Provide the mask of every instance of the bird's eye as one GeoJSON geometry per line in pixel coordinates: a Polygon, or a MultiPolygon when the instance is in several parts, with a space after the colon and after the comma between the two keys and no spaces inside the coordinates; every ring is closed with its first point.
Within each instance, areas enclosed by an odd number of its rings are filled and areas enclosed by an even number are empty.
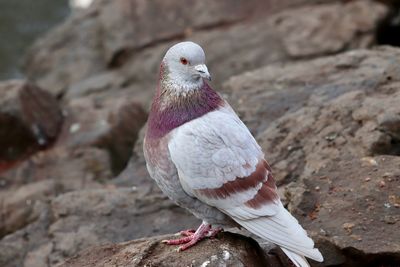
{"type": "Polygon", "coordinates": [[[187,59],[182,57],[181,59],[180,57],[180,60],[181,64],[186,65],[188,64],[188,60],[187,59]]]}

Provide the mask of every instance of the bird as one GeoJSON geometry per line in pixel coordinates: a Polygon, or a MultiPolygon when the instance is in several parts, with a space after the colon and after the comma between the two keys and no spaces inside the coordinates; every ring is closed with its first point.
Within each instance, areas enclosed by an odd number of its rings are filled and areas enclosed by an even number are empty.
{"type": "Polygon", "coordinates": [[[314,242],[298,222],[284,207],[279,197],[271,168],[265,159],[263,151],[251,133],[226,100],[210,86],[211,76],[205,63],[206,59],[204,51],[200,45],[190,41],[184,41],[170,47],[161,61],[158,82],[148,117],[143,146],[144,155],[148,172],[163,192],[176,204],[186,209],[203,222],[196,230],[191,229],[180,232],[181,238],[162,241],[170,245],[180,245],[178,251],[186,250],[205,238],[214,237],[225,228],[232,227],[244,228],[262,239],[277,244],[294,264],[301,267],[310,266],[305,257],[322,262],[323,257],[319,250],[314,247],[314,242]]]}

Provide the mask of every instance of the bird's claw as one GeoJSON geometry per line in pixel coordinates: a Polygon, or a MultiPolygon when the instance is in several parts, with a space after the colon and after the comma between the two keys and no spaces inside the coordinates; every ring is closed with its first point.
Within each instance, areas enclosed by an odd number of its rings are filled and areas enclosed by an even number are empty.
{"type": "Polygon", "coordinates": [[[207,238],[214,239],[218,233],[222,231],[224,229],[220,228],[212,229],[210,225],[201,225],[197,231],[196,231],[192,229],[182,231],[178,234],[184,237],[182,237],[177,239],[166,240],[162,240],[161,242],[168,245],[180,245],[177,250],[178,252],[183,251],[191,247],[196,244],[203,239],[207,237],[207,238]]]}
{"type": "Polygon", "coordinates": [[[196,231],[195,229],[187,229],[189,230],[184,230],[179,232],[177,235],[185,236],[189,236],[193,235],[196,231]]]}

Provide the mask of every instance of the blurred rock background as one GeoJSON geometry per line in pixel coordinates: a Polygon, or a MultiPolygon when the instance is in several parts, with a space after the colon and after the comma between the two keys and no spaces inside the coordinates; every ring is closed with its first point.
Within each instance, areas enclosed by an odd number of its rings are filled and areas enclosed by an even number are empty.
{"type": "Polygon", "coordinates": [[[205,240],[200,246],[179,254],[159,243],[165,236],[186,228],[196,227],[199,221],[169,201],[148,177],[141,148],[147,112],[156,83],[159,63],[167,48],[178,41],[189,39],[201,44],[206,51],[209,68],[215,78],[211,85],[227,98],[258,140],[273,168],[282,198],[287,206],[311,234],[325,257],[325,262],[311,266],[400,266],[400,67],[399,31],[400,25],[399,4],[395,1],[349,0],[230,0],[212,1],[142,0],[41,1],[0,1],[0,8],[0,105],[0,266],[233,266],[289,266],[286,258],[272,245],[259,240],[260,246],[251,239],[235,234],[224,233],[216,240],[205,240]]]}

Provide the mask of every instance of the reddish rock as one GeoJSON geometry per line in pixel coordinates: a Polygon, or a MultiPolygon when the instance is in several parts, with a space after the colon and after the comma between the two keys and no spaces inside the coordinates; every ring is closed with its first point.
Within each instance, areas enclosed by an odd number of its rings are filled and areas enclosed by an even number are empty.
{"type": "Polygon", "coordinates": [[[0,191],[0,204],[1,208],[0,213],[0,238],[19,229],[34,221],[39,217],[42,206],[36,201],[42,201],[56,192],[56,181],[50,180],[43,180],[41,181],[21,186],[17,189],[5,191],[0,191]]]}
{"type": "Polygon", "coordinates": [[[400,197],[399,193],[400,183],[400,157],[386,156],[379,156],[373,158],[377,165],[366,165],[358,158],[352,159],[348,157],[338,161],[334,161],[314,175],[304,178],[305,190],[294,210],[302,223],[313,235],[325,258],[324,265],[365,266],[373,263],[377,266],[398,266],[400,262],[400,234],[398,230],[400,222],[400,197]],[[366,181],[364,177],[370,177],[371,181],[366,181]],[[331,250],[332,245],[336,247],[336,251],[331,250]],[[348,248],[352,248],[345,253],[348,248]]]}
{"type": "Polygon", "coordinates": [[[60,141],[60,145],[65,145],[71,147],[94,146],[106,149],[109,153],[114,173],[119,173],[126,165],[132,154],[132,149],[138,137],[139,132],[147,118],[147,114],[139,103],[125,96],[115,96],[111,98],[103,98],[92,96],[70,100],[67,106],[68,114],[66,118],[67,122],[60,141]]]}
{"type": "Polygon", "coordinates": [[[278,267],[289,266],[287,261],[281,259],[276,255],[269,255],[264,253],[257,243],[253,239],[230,233],[220,233],[217,238],[212,240],[208,239],[201,242],[195,247],[187,251],[178,253],[175,248],[161,243],[161,240],[171,238],[171,236],[159,236],[151,238],[136,240],[118,244],[111,244],[88,249],[69,259],[59,266],[65,267],[92,266],[161,266],[208,266],[212,267],[225,266],[232,266],[245,267],[249,266],[278,267]]]}
{"type": "Polygon", "coordinates": [[[128,90],[132,97],[147,105],[154,90],[160,59],[170,45],[188,38],[201,44],[207,53],[207,63],[213,74],[213,83],[217,89],[228,77],[275,62],[288,61],[296,57],[317,56],[339,52],[351,48],[368,47],[373,44],[375,22],[385,15],[386,8],[381,4],[371,1],[329,1],[321,5],[320,1],[290,0],[278,1],[244,0],[204,1],[195,2],[190,5],[183,5],[173,0],[142,1],[126,0],[122,1],[99,1],[85,12],[79,12],[34,45],[27,59],[26,68],[28,76],[58,95],[62,95],[68,98],[97,93],[105,94],[109,91],[128,90]]]}
{"type": "Polygon", "coordinates": [[[375,154],[396,154],[399,149],[398,128],[399,122],[398,118],[399,106],[393,103],[400,101],[400,92],[391,89],[397,82],[400,71],[393,63],[393,57],[400,57],[399,49],[381,48],[374,50],[358,50],[331,57],[282,66],[270,66],[232,78],[225,85],[225,90],[231,93],[231,103],[236,109],[260,142],[274,170],[278,183],[288,183],[317,171],[333,160],[350,155],[358,158],[375,154]],[[256,119],[262,116],[263,120],[256,119]]]}
{"type": "Polygon", "coordinates": [[[351,48],[365,48],[371,46],[374,42],[374,31],[376,27],[376,23],[386,14],[387,8],[372,1],[350,1],[343,3],[336,2],[329,4],[301,7],[297,9],[287,10],[276,17],[276,22],[278,30],[281,34],[282,38],[282,42],[288,54],[292,57],[297,58],[336,53],[351,48]]]}
{"type": "Polygon", "coordinates": [[[37,153],[13,169],[0,174],[0,180],[2,184],[0,188],[0,238],[23,227],[36,220],[43,211],[43,206],[36,202],[44,202],[64,192],[86,188],[97,188],[101,186],[100,183],[106,181],[112,177],[109,157],[105,151],[94,148],[80,148],[67,150],[58,148],[37,153]]]}
{"type": "Polygon", "coordinates": [[[0,93],[1,91],[0,103],[0,169],[7,167],[7,162],[14,161],[41,148],[45,147],[51,144],[57,137],[63,121],[62,114],[56,99],[47,92],[33,84],[22,81],[8,81],[0,83],[0,93]]]}
{"type": "MultiPolygon", "coordinates": [[[[0,265],[14,267],[18,266],[43,267],[42,262],[46,262],[47,266],[53,266],[89,247],[110,242],[120,242],[160,234],[175,233],[181,230],[196,227],[200,222],[194,217],[172,203],[162,194],[151,194],[141,188],[116,188],[112,186],[104,186],[100,189],[77,190],[60,195],[49,201],[42,198],[31,202],[40,207],[40,212],[36,213],[30,222],[20,230],[3,237],[0,241],[0,265]]],[[[19,213],[23,206],[14,206],[19,213]]]]}
{"type": "Polygon", "coordinates": [[[290,64],[267,67],[232,78],[225,85],[225,91],[231,93],[231,103],[255,134],[264,150],[279,184],[287,186],[285,200],[289,207],[314,237],[326,260],[321,266],[341,265],[346,266],[366,266],[373,263],[378,266],[397,266],[400,261],[400,248],[397,241],[400,237],[394,229],[399,221],[398,212],[399,165],[400,107],[400,91],[396,89],[399,83],[400,69],[392,60],[400,57],[400,50],[396,48],[384,47],[373,50],[357,50],[330,57],[290,64]],[[377,156],[390,154],[394,156],[377,156]]]}

